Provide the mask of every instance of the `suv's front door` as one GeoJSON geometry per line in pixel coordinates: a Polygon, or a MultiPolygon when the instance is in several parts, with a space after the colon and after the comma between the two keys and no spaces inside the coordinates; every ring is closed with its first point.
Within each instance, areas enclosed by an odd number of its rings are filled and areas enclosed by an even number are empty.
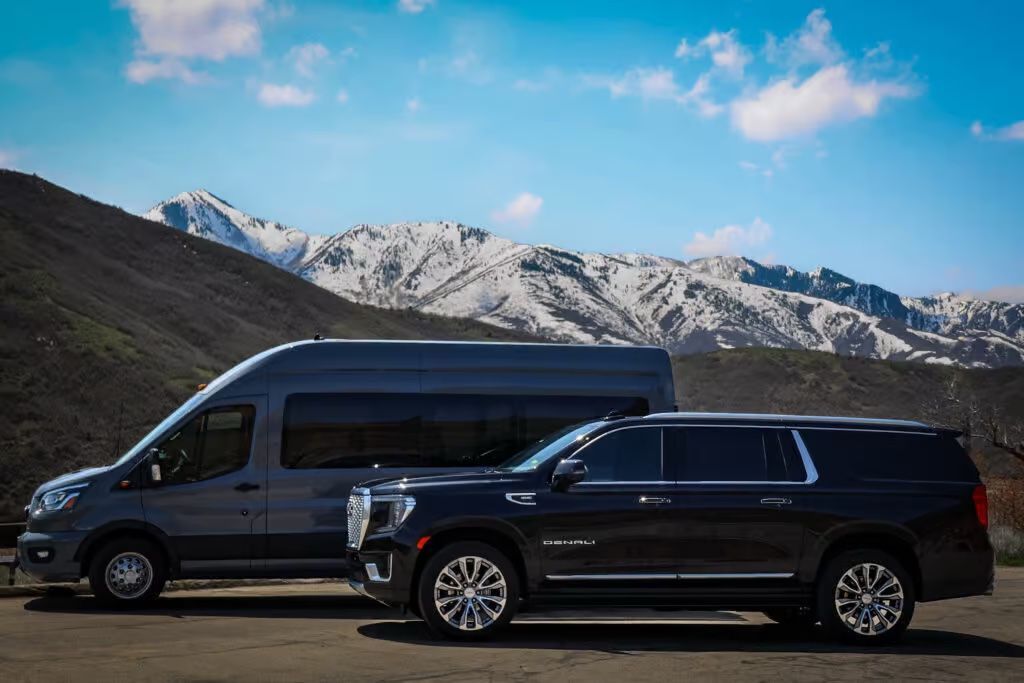
{"type": "Polygon", "coordinates": [[[264,443],[261,426],[265,421],[265,397],[236,400],[227,405],[207,407],[170,431],[156,447],[162,480],[159,485],[146,488],[143,493],[143,504],[146,521],[165,532],[177,553],[183,575],[198,576],[243,575],[250,571],[253,558],[261,552],[261,541],[265,533],[265,461],[254,444],[264,443]]]}
{"type": "Polygon", "coordinates": [[[674,581],[676,556],[670,518],[665,509],[671,500],[663,464],[661,427],[655,426],[626,426],[599,436],[569,457],[583,461],[587,467],[587,479],[564,492],[543,493],[538,498],[538,509],[542,511],[540,550],[544,579],[554,588],[578,586],[596,590],[613,590],[624,585],[637,586],[637,582],[674,581]]]}
{"type": "Polygon", "coordinates": [[[804,522],[800,510],[808,476],[788,429],[724,425],[717,426],[665,427],[665,448],[670,461],[676,464],[678,481],[672,505],[668,507],[678,541],[680,579],[785,579],[797,572],[803,540],[804,522]]]}

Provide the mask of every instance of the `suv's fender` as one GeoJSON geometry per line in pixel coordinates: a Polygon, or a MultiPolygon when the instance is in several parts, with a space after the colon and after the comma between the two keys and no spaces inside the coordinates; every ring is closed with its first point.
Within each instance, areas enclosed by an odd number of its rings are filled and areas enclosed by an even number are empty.
{"type": "Polygon", "coordinates": [[[519,557],[509,557],[521,572],[525,572],[522,578],[524,586],[528,588],[532,587],[540,572],[538,552],[520,528],[508,521],[495,516],[459,516],[439,520],[428,529],[421,532],[421,537],[426,536],[430,538],[417,560],[417,566],[421,565],[424,555],[432,552],[449,539],[459,539],[470,538],[486,542],[486,534],[494,534],[510,542],[518,551],[519,557]]]}
{"type": "Polygon", "coordinates": [[[879,520],[859,520],[842,524],[830,529],[819,537],[809,534],[805,537],[805,551],[803,552],[798,576],[801,581],[809,584],[814,583],[824,559],[838,548],[853,547],[877,547],[890,550],[903,559],[913,559],[913,571],[918,573],[918,546],[919,540],[910,529],[895,523],[879,520]]]}

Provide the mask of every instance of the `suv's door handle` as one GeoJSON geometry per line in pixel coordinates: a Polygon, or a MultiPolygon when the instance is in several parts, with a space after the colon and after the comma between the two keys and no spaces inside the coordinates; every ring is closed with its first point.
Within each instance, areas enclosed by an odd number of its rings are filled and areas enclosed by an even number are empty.
{"type": "Polygon", "coordinates": [[[642,504],[655,504],[653,505],[671,503],[671,499],[665,497],[661,497],[641,496],[638,501],[642,504]]]}
{"type": "Polygon", "coordinates": [[[792,499],[779,497],[777,498],[762,498],[759,502],[763,505],[788,505],[792,503],[792,499]]]}
{"type": "Polygon", "coordinates": [[[261,487],[257,484],[244,482],[235,486],[234,489],[241,492],[245,492],[259,489],[261,487]]]}

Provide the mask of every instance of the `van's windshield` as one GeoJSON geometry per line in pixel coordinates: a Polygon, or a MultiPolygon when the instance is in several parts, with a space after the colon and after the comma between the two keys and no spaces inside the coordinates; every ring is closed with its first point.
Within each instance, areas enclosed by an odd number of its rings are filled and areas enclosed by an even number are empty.
{"type": "Polygon", "coordinates": [[[549,435],[521,451],[500,466],[497,470],[515,472],[531,472],[575,442],[584,440],[590,433],[601,426],[604,422],[599,421],[570,425],[549,435]]]}
{"type": "Polygon", "coordinates": [[[183,418],[208,396],[251,369],[266,357],[289,345],[285,345],[266,350],[253,356],[225,372],[212,381],[203,389],[196,393],[163,420],[129,450],[117,460],[114,466],[118,466],[126,463],[134,457],[153,440],[183,418]]]}

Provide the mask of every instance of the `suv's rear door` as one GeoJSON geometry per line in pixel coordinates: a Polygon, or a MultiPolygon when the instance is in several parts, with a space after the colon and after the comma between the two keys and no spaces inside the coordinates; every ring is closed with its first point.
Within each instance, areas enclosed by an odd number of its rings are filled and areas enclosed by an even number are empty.
{"type": "Polygon", "coordinates": [[[678,568],[681,579],[755,579],[788,578],[797,571],[802,547],[804,527],[800,498],[806,491],[807,471],[788,430],[779,428],[731,425],[665,427],[665,446],[667,458],[675,464],[677,481],[669,510],[677,540],[678,568]]]}

